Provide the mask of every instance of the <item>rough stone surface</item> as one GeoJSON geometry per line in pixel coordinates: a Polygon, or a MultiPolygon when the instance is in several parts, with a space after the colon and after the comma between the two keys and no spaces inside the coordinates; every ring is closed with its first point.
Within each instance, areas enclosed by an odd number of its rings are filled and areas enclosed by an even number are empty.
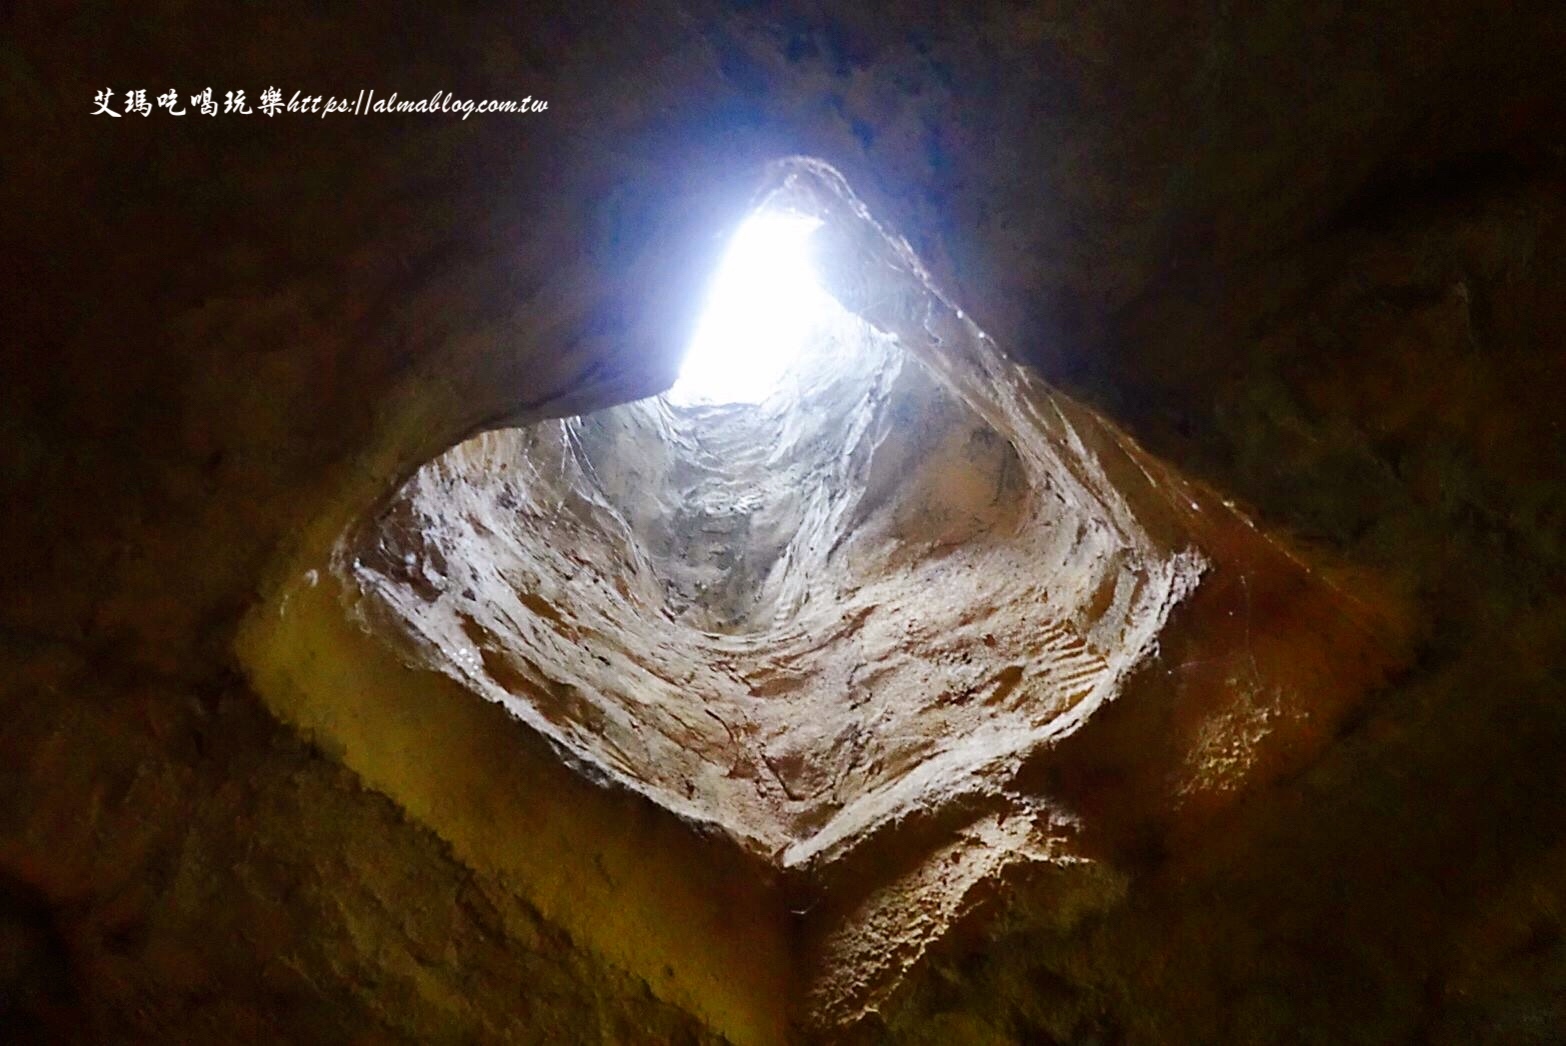
{"type": "MultiPolygon", "coordinates": [[[[983,910],[981,896],[1023,867],[1048,867],[1063,911],[1112,900],[1129,841],[1177,848],[1238,797],[1309,763],[1345,714],[1403,658],[1399,612],[1372,583],[1345,588],[1012,360],[935,289],[911,249],[873,222],[835,173],[815,162],[780,164],[777,192],[819,200],[828,282],[864,315],[834,305],[786,382],[759,406],[680,410],[659,399],[471,439],[421,470],[391,499],[288,570],[293,578],[248,617],[240,653],[267,704],[473,857],[493,848],[474,838],[470,822],[510,804],[566,810],[558,796],[508,797],[502,785],[435,783],[396,764],[472,768],[472,751],[439,743],[476,720],[440,686],[418,694],[420,673],[434,673],[505,709],[588,778],[625,790],[736,846],[777,889],[747,893],[727,927],[613,874],[637,925],[681,918],[704,929],[709,957],[749,950],[734,984],[776,982],[712,1009],[711,972],[661,986],[738,1038],[767,1037],[780,1021],[811,1030],[848,1027],[874,1010],[952,925],[983,910]],[[807,918],[784,930],[785,903],[804,903],[807,918]],[[354,641],[348,618],[376,639],[354,641]]],[[[638,876],[719,879],[736,864],[698,855],[638,876]]],[[[603,940],[599,950],[643,972],[694,967],[660,959],[650,937],[642,954],[603,940]]],[[[612,812],[602,825],[587,817],[555,845],[585,848],[622,833],[612,812]]],[[[529,898],[556,892],[523,863],[499,861],[529,898]]]]}
{"type": "Polygon", "coordinates": [[[1010,928],[949,951],[884,1030],[917,1041],[1122,1035],[1133,1041],[1553,1041],[1561,1028],[1560,832],[1566,823],[1553,757],[1566,727],[1553,652],[1562,648],[1561,487],[1539,471],[1563,459],[1562,426],[1545,402],[1566,382],[1558,346],[1563,213],[1558,182],[1487,169],[1346,219],[1341,228],[1225,284],[1186,288],[1128,318],[1124,342],[1140,380],[1104,382],[1105,396],[1160,451],[1178,456],[1313,543],[1399,579],[1424,622],[1415,669],[1358,720],[1320,763],[1298,779],[1247,804],[1201,853],[1159,862],[1157,874],[1133,878],[1124,909],[1063,935],[1019,891],[1010,928]],[[1014,1000],[978,1016],[965,1001],[976,995],[1014,1000]]]}
{"type": "Polygon", "coordinates": [[[1,606],[0,969],[7,1029],[48,1041],[681,1041],[715,1034],[647,977],[626,973],[509,891],[504,879],[265,713],[231,653],[237,621],[280,584],[276,566],[482,427],[584,413],[666,384],[700,277],[767,160],[805,152],[835,165],[987,331],[1260,518],[1405,590],[1422,628],[1414,669],[1341,729],[1320,761],[1236,805],[1178,853],[1123,839],[1121,877],[1073,908],[1054,883],[1016,874],[995,887],[991,916],[951,936],[857,1034],[914,1041],[1558,1041],[1562,969],[1562,519],[1562,10],[1558,4],[1433,3],[919,8],[855,16],[735,5],[445,11],[425,6],[24,6],[7,13],[0,105],[17,148],[3,167],[6,346],[0,352],[1,606]],[[550,98],[545,120],[90,118],[94,90],[263,88],[317,93],[375,90],[550,98]]]}

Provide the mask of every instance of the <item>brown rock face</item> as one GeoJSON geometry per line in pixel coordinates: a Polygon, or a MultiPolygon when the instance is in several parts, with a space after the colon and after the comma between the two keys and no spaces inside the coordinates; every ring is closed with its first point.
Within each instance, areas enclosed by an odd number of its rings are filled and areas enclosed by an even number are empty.
{"type": "Polygon", "coordinates": [[[1562,1037],[1566,586],[1563,126],[1563,8],[1451,2],[981,9],[915,4],[864,14],[765,5],[249,7],[232,13],[173,4],[20,8],[5,17],[5,342],[0,354],[0,702],[0,1037],[28,1041],[1134,1042],[1557,1041],[1562,1037]],[[746,415],[659,407],[725,235],[765,192],[825,217],[822,269],[858,365],[746,415]],[[262,91],[547,98],[548,110],[524,116],[91,116],[97,90],[262,91]]]}
{"type": "MultiPolygon", "coordinates": [[[[1310,762],[1349,709],[1401,658],[1398,615],[1372,584],[1345,591],[1091,412],[1044,386],[939,295],[906,245],[879,228],[828,167],[791,160],[763,204],[812,202],[827,223],[834,278],[866,316],[833,306],[790,380],[757,406],[681,407],[661,398],[474,438],[422,468],[391,501],[291,570],[294,579],[250,618],[241,651],[262,698],[459,846],[493,807],[489,796],[409,777],[399,762],[457,763],[465,751],[425,740],[415,756],[379,718],[413,681],[364,665],[393,655],[446,679],[425,683],[422,733],[450,736],[475,714],[450,702],[448,681],[501,706],[588,778],[634,794],[731,844],[767,886],[744,896],[750,919],[714,929],[761,989],[712,1009],[712,989],[682,965],[668,986],[734,1039],[772,1038],[786,1025],[822,1030],[852,1025],[887,999],[913,964],[991,889],[1020,868],[1050,869],[1054,889],[1078,909],[1106,905],[1121,894],[1115,855],[1137,839],[1176,847],[1240,794],[1310,762]],[[342,652],[343,617],[353,617],[386,646],[342,652]],[[790,925],[802,897],[814,915],[790,925]]],[[[676,968],[650,940],[621,959],[642,976],[676,968]]],[[[499,858],[527,895],[553,890],[526,864],[499,858]]],[[[696,875],[705,857],[684,844],[680,861],[696,875]]],[[[659,904],[654,891],[634,890],[624,903],[659,904]]]]}

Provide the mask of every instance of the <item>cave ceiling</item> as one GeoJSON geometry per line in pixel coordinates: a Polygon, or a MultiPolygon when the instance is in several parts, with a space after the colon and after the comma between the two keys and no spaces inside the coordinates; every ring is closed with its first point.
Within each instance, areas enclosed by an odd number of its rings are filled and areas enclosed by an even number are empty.
{"type": "MultiPolygon", "coordinates": [[[[8,725],[0,742],[1,1018],[44,1041],[1549,1041],[1562,1025],[1566,813],[1552,766],[1561,744],[1565,11],[1557,4],[21,6],[4,14],[6,347],[0,355],[1,660],[8,725]],[[1064,425],[1040,443],[1079,479],[1082,460],[1127,504],[1144,583],[1200,561],[1214,585],[1183,590],[1200,626],[1171,631],[1144,662],[1171,686],[1246,702],[1118,702],[1049,759],[1020,758],[1006,772],[1011,792],[1055,797],[1033,822],[1010,806],[960,803],[860,855],[810,863],[808,840],[891,777],[819,757],[849,737],[816,715],[820,737],[770,728],[690,793],[662,758],[645,793],[613,761],[371,632],[352,585],[374,589],[342,550],[434,489],[427,469],[505,485],[488,468],[519,435],[594,424],[599,453],[667,388],[724,240],[784,157],[813,157],[836,174],[916,261],[947,325],[900,325],[849,273],[829,273],[842,304],[918,358],[875,379],[955,394],[947,446],[1040,455],[1014,413],[969,413],[980,386],[940,362],[960,358],[1064,425]],[[92,116],[96,93],[547,99],[547,110],[467,118],[427,113],[92,116]],[[701,830],[745,772],[776,783],[763,818],[701,830]],[[1330,713],[1268,702],[1256,680],[1332,679],[1330,713]],[[1258,647],[1230,610],[1311,642],[1258,647]],[[917,343],[932,331],[984,346],[976,357],[917,343]],[[1202,651],[1272,651],[1219,672],[1202,651]]],[[[1029,532],[1050,469],[1022,470],[975,522],[953,530],[948,565],[985,547],[984,535],[1029,532]]],[[[714,635],[763,635],[800,593],[768,589],[761,616],[704,612],[690,585],[656,592],[671,615],[714,635]]],[[[1017,625],[974,693],[1024,695],[1051,654],[1017,625]]],[[[527,665],[483,665],[496,621],[441,624],[495,681],[527,665]]],[[[1084,581],[1072,636],[1117,612],[1116,585],[1084,581]]],[[[1055,546],[1005,545],[1021,591],[1055,546]]],[[[930,521],[887,507],[881,536],[930,521]]],[[[918,491],[923,504],[967,504],[965,488],[918,491]]]]}

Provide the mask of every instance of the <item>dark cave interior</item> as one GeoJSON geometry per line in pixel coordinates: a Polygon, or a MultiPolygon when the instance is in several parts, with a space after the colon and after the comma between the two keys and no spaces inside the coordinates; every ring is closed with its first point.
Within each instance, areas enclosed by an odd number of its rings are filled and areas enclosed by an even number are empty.
{"type": "Polygon", "coordinates": [[[1566,1037],[1566,425],[1566,8],[1553,1],[1223,5],[893,5],[879,12],[732,3],[309,6],[290,1],[207,12],[184,4],[15,6],[4,17],[6,302],[0,412],[6,565],[0,603],[0,1038],[20,1042],[1555,1043],[1566,1037]],[[808,302],[773,268],[721,337],[703,325],[749,214],[810,215],[808,302]],[[688,350],[789,339],[799,355],[745,403],[692,394],[688,350]]]}

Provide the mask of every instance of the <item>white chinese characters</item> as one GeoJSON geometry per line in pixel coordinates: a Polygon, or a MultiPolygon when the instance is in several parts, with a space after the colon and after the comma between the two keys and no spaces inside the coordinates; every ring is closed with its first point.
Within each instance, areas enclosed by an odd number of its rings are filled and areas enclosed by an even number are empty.
{"type": "Polygon", "coordinates": [[[224,90],[221,103],[210,86],[188,96],[190,109],[182,107],[179,93],[171,88],[150,99],[147,89],[126,89],[119,111],[114,108],[115,91],[109,87],[95,92],[92,115],[116,118],[129,115],[150,116],[157,107],[176,117],[198,112],[202,116],[265,114],[268,118],[284,114],[311,114],[323,117],[335,114],[367,115],[394,114],[450,114],[465,120],[476,113],[530,114],[548,111],[549,101],[528,96],[520,99],[489,100],[457,99],[448,91],[438,91],[432,96],[404,99],[395,91],[388,96],[366,88],[354,96],[308,95],[296,90],[285,102],[282,90],[270,85],[260,92],[253,108],[245,90],[224,90]]]}

